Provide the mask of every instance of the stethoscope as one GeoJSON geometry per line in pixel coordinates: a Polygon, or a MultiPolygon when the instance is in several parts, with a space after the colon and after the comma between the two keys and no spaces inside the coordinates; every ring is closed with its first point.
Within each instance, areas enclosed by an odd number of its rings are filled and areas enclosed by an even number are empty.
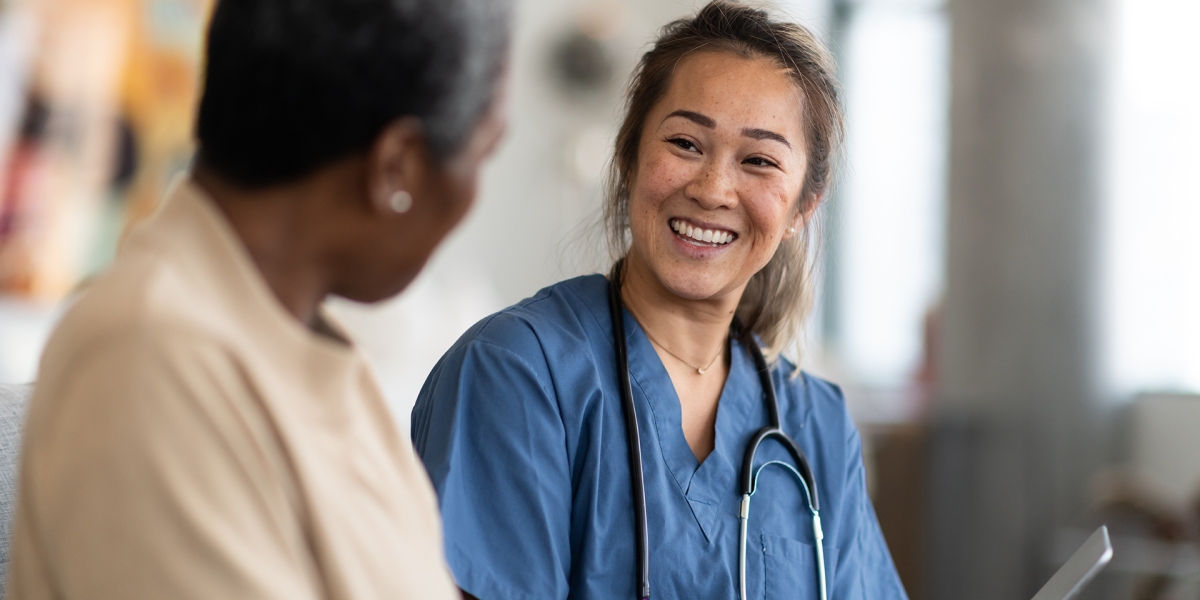
{"type": "MultiPolygon", "coordinates": [[[[782,430],[778,403],[768,366],[760,348],[750,335],[737,335],[742,329],[735,318],[732,329],[735,338],[740,340],[752,356],[761,382],[770,423],[751,438],[743,458],[740,482],[742,497],[740,508],[739,567],[740,599],[746,600],[746,561],[747,535],[751,497],[755,494],[762,469],[772,465],[780,466],[794,475],[804,492],[812,518],[817,566],[819,600],[827,600],[826,579],[823,542],[816,482],[804,453],[790,436],[782,430]],[[767,439],[776,439],[788,450],[794,461],[794,466],[781,461],[769,461],[754,469],[754,459],[759,446],[767,439]]],[[[638,600],[648,600],[650,596],[647,508],[639,431],[629,374],[623,308],[620,292],[623,259],[614,265],[609,281],[609,304],[614,333],[618,379],[626,426],[637,543],[637,568],[639,587],[638,600]]]]}

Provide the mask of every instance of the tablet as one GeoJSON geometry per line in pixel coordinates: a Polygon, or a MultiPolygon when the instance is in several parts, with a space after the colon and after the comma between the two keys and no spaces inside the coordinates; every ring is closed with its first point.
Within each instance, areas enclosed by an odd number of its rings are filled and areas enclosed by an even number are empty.
{"type": "Polygon", "coordinates": [[[1033,600],[1069,600],[1075,598],[1088,582],[1110,562],[1113,553],[1106,526],[1101,526],[1082,545],[1033,598],[1033,600]]]}

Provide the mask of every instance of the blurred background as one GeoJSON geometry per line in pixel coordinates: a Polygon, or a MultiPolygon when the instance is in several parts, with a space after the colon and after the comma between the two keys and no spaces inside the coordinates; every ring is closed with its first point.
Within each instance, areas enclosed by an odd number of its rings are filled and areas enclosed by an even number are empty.
{"type": "MultiPolygon", "coordinates": [[[[1027,599],[1098,523],[1109,524],[1117,556],[1085,598],[1200,598],[1200,179],[1200,4],[1194,0],[779,0],[766,6],[819,32],[839,58],[848,117],[848,159],[841,184],[823,208],[820,300],[800,356],[802,367],[842,384],[867,446],[869,485],[902,578],[913,599],[1027,599]]],[[[112,260],[124,230],[153,210],[170,180],[187,170],[208,0],[0,0],[0,382],[32,382],[42,344],[70,298],[112,260]]],[[[564,277],[607,269],[599,221],[600,188],[628,74],[658,27],[695,9],[696,0],[518,0],[509,136],[486,173],[477,207],[412,287],[396,300],[372,308],[334,301],[333,308],[372,358],[401,428],[426,374],[462,331],[480,318],[564,277]]]]}

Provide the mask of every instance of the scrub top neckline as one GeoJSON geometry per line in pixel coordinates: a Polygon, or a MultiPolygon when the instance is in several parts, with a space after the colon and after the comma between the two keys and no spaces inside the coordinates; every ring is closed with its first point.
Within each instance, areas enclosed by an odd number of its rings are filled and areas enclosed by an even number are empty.
{"type": "Polygon", "coordinates": [[[761,386],[756,377],[754,367],[741,344],[731,338],[731,356],[729,373],[719,398],[715,425],[713,450],[703,462],[699,461],[688,444],[682,429],[681,403],[666,368],[636,319],[626,308],[625,315],[630,375],[635,387],[640,390],[651,410],[655,430],[665,462],[681,493],[690,501],[713,505],[719,504],[722,496],[736,494],[736,481],[742,453],[738,447],[743,437],[740,432],[750,433],[752,426],[748,421],[750,414],[756,412],[748,405],[754,400],[761,400],[761,386]]]}

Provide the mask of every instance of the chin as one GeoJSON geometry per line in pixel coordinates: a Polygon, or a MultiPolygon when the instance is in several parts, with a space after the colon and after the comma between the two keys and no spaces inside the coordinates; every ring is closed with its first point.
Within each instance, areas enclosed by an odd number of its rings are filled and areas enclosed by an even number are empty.
{"type": "Polygon", "coordinates": [[[705,269],[686,269],[674,268],[662,273],[658,278],[662,285],[674,295],[687,300],[705,300],[722,296],[727,292],[729,287],[728,282],[720,281],[719,278],[707,273],[705,269]]]}
{"type": "Polygon", "coordinates": [[[355,302],[370,304],[381,302],[393,298],[404,290],[415,280],[421,269],[419,267],[415,269],[409,269],[400,274],[388,274],[391,276],[381,276],[371,277],[357,285],[346,286],[334,291],[335,294],[355,302]]]}

